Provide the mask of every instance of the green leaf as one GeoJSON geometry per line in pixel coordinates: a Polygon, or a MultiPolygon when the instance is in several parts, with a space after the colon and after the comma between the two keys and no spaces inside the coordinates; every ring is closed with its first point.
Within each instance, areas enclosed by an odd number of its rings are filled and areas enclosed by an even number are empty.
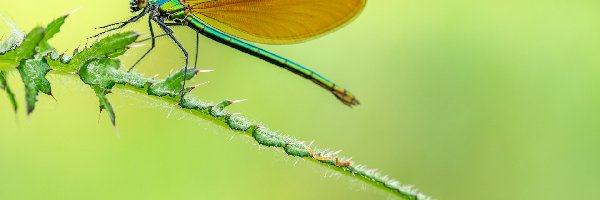
{"type": "Polygon", "coordinates": [[[20,74],[22,79],[25,86],[25,94],[27,106],[27,113],[30,114],[34,110],[37,100],[37,96],[39,92],[52,96],[51,89],[49,81],[45,78],[46,74],[52,69],[47,64],[45,59],[30,59],[26,60],[22,60],[17,68],[20,74]]]}
{"type": "Polygon", "coordinates": [[[106,109],[113,124],[116,125],[115,120],[115,114],[111,105],[106,96],[114,86],[116,84],[128,84],[136,87],[143,88],[148,84],[148,80],[137,74],[129,73],[119,70],[121,64],[119,59],[103,58],[101,59],[95,59],[90,61],[83,65],[79,72],[80,79],[85,83],[91,86],[94,90],[99,99],[100,107],[100,111],[106,109]]]}
{"type": "Polygon", "coordinates": [[[113,58],[124,54],[130,44],[136,41],[139,36],[136,32],[128,32],[113,35],[103,39],[89,48],[75,55],[69,61],[67,65],[62,65],[62,69],[68,71],[77,70],[81,80],[92,87],[99,99],[99,103],[100,111],[106,110],[110,118],[113,125],[116,125],[116,119],[114,110],[106,96],[114,86],[116,84],[128,84],[140,88],[142,88],[149,84],[149,80],[135,73],[129,73],[119,70],[121,64],[120,60],[113,58]]]}
{"type": "Polygon", "coordinates": [[[85,83],[89,85],[94,91],[99,100],[99,104],[100,112],[106,110],[113,125],[116,126],[116,116],[113,108],[106,96],[112,88],[116,83],[115,77],[122,76],[119,74],[126,73],[117,69],[120,67],[120,61],[116,59],[109,59],[105,58],[103,59],[95,59],[90,61],[85,64],[81,68],[79,72],[80,79],[85,83]]]}
{"type": "MultiPolygon", "coordinates": [[[[148,93],[151,95],[160,96],[158,97],[167,96],[174,97],[180,94],[181,87],[183,80],[184,71],[183,69],[173,74],[172,74],[165,79],[157,82],[151,85],[148,89],[148,93]]],[[[186,80],[191,80],[199,71],[196,69],[192,68],[187,70],[186,80]]]]}
{"type": "Polygon", "coordinates": [[[63,16],[58,18],[53,21],[49,24],[48,24],[46,28],[46,32],[43,38],[40,42],[39,44],[38,51],[41,55],[45,55],[49,52],[55,49],[47,42],[59,32],[66,19],[69,15],[65,15],[63,16]]]}
{"type": "Polygon", "coordinates": [[[27,34],[27,35],[19,47],[7,52],[3,55],[0,55],[0,60],[10,61],[14,63],[18,63],[22,60],[31,58],[36,54],[35,50],[37,46],[44,37],[46,31],[41,27],[37,27],[27,34]]]}
{"type": "Polygon", "coordinates": [[[4,20],[7,24],[12,30],[12,31],[8,38],[0,44],[0,55],[4,54],[9,51],[12,50],[17,47],[23,42],[25,35],[25,34],[18,30],[18,29],[15,24],[11,23],[5,19],[4,20]]]}
{"type": "Polygon", "coordinates": [[[129,84],[136,87],[143,88],[148,83],[148,79],[145,78],[138,74],[132,73],[128,73],[119,69],[121,64],[120,60],[116,59],[106,58],[101,59],[97,59],[91,60],[83,65],[79,71],[79,76],[83,82],[89,85],[96,85],[104,89],[110,90],[115,84],[129,84]]]}
{"type": "Polygon", "coordinates": [[[133,32],[126,32],[113,35],[103,39],[97,43],[94,44],[90,47],[75,55],[68,61],[67,65],[62,66],[56,68],[65,71],[76,71],[80,69],[86,62],[96,59],[107,58],[114,58],[123,54],[127,51],[129,45],[136,41],[140,34],[133,32]]]}
{"type": "Polygon", "coordinates": [[[18,108],[17,103],[15,97],[15,95],[10,88],[8,84],[6,75],[7,75],[5,71],[0,71],[0,89],[4,89],[7,94],[12,105],[14,111],[16,112],[18,108]]]}
{"type": "Polygon", "coordinates": [[[116,116],[114,112],[113,108],[106,96],[109,92],[109,90],[107,90],[97,85],[91,85],[91,86],[99,100],[99,104],[100,112],[104,110],[106,110],[109,117],[113,126],[116,126],[116,116]]]}

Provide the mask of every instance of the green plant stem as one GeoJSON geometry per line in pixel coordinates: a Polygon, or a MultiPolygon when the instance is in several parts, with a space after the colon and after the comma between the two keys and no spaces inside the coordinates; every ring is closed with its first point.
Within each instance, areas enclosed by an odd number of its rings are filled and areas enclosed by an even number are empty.
{"type": "MultiPolygon", "coordinates": [[[[129,45],[137,40],[138,34],[131,32],[113,35],[80,52],[76,51],[73,56],[57,55],[53,49],[45,42],[60,30],[66,15],[50,24],[46,30],[39,27],[30,32],[23,41],[22,45],[0,55],[0,71],[19,70],[27,91],[28,112],[33,112],[35,102],[39,92],[50,94],[50,84],[45,78],[47,72],[58,75],[77,78],[91,87],[99,98],[100,108],[106,109],[115,125],[115,114],[106,96],[115,85],[120,89],[133,91],[144,95],[148,95],[172,105],[177,105],[179,99],[178,95],[184,72],[189,80],[200,72],[194,69],[186,71],[179,71],[162,80],[154,80],[135,73],[128,73],[119,69],[120,61],[116,58],[129,49],[129,45]]],[[[261,146],[277,148],[290,156],[299,157],[327,166],[341,173],[354,177],[406,199],[414,200],[431,199],[409,186],[402,185],[397,181],[382,175],[375,170],[356,163],[347,158],[338,156],[338,152],[320,150],[303,141],[279,134],[261,125],[250,122],[240,115],[228,113],[225,108],[240,101],[225,100],[216,104],[212,104],[201,101],[189,93],[196,87],[188,87],[181,109],[189,111],[194,115],[210,121],[215,124],[252,138],[261,146]]]]}
{"type": "MultiPolygon", "coordinates": [[[[253,138],[259,145],[267,147],[277,147],[289,156],[302,157],[307,160],[315,162],[329,167],[339,172],[359,179],[371,185],[378,187],[407,199],[413,200],[428,199],[425,195],[417,192],[409,186],[402,186],[395,180],[383,177],[375,171],[367,168],[354,162],[348,161],[347,159],[338,157],[330,152],[320,152],[306,145],[307,143],[303,141],[293,139],[289,137],[283,136],[270,131],[264,127],[254,124],[249,125],[247,129],[234,128],[248,122],[247,121],[239,122],[233,122],[231,118],[238,118],[238,120],[243,120],[243,116],[232,115],[212,105],[201,102],[195,102],[194,105],[206,105],[206,109],[201,109],[179,108],[191,111],[193,115],[212,122],[221,127],[235,131],[240,134],[253,138]],[[261,139],[254,133],[259,130],[264,131],[266,135],[270,135],[274,141],[281,142],[283,147],[275,145],[264,145],[268,143],[265,139],[261,139]],[[298,149],[286,151],[285,146],[295,145],[298,149]],[[339,159],[338,164],[334,159],[339,159]],[[344,164],[340,162],[350,162],[344,164]]],[[[147,88],[140,88],[129,85],[117,85],[118,89],[131,91],[148,96],[147,88]]],[[[178,98],[166,96],[160,97],[154,95],[150,95],[156,100],[165,102],[177,106],[178,98]]],[[[76,74],[61,72],[50,72],[53,74],[74,78],[78,78],[76,74]]],[[[0,70],[15,70],[12,68],[0,67],[0,70]]],[[[227,104],[232,101],[226,100],[221,104],[227,104]]]]}

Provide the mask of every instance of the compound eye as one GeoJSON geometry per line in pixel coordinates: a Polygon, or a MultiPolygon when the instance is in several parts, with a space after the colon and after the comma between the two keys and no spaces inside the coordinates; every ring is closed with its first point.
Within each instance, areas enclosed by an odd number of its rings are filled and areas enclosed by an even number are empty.
{"type": "Polygon", "coordinates": [[[130,11],[132,12],[136,12],[140,10],[140,9],[138,5],[138,0],[131,0],[130,3],[130,11]]]}

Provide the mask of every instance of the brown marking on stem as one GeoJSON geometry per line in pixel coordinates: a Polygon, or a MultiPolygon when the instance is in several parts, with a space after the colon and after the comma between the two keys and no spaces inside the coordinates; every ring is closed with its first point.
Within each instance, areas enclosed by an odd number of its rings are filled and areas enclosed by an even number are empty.
{"type": "Polygon", "coordinates": [[[336,157],[335,160],[336,161],[335,165],[339,167],[348,167],[352,164],[351,161],[348,160],[344,161],[340,161],[339,158],[336,157]]]}
{"type": "Polygon", "coordinates": [[[328,161],[335,160],[335,165],[338,167],[348,167],[352,164],[351,161],[347,160],[348,161],[340,161],[338,157],[326,156],[321,156],[316,154],[310,147],[305,144],[302,144],[309,153],[310,153],[311,157],[319,161],[328,161]]]}

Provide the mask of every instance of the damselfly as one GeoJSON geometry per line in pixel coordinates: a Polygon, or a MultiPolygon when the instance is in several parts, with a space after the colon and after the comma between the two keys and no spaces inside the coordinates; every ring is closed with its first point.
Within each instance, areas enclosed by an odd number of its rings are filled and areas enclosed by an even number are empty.
{"type": "MultiPolygon", "coordinates": [[[[292,61],[250,44],[245,41],[267,44],[287,44],[305,41],[332,31],[342,26],[350,21],[360,13],[366,4],[366,0],[131,0],[130,7],[132,13],[141,12],[127,21],[111,24],[100,28],[111,28],[97,35],[116,30],[136,21],[147,15],[151,38],[152,46],[130,69],[139,63],[155,46],[155,39],[162,36],[168,36],[176,43],[185,56],[185,70],[187,70],[189,61],[187,51],[174,35],[171,26],[188,26],[197,31],[197,38],[201,34],[213,40],[254,56],[295,73],[330,91],[347,106],[359,105],[359,102],[353,94],[319,74],[292,61]],[[166,33],[161,35],[155,35],[152,25],[153,21],[166,33]]],[[[179,104],[183,101],[185,82],[184,77],[179,104]]],[[[198,40],[195,47],[198,48],[198,40]]]]}

